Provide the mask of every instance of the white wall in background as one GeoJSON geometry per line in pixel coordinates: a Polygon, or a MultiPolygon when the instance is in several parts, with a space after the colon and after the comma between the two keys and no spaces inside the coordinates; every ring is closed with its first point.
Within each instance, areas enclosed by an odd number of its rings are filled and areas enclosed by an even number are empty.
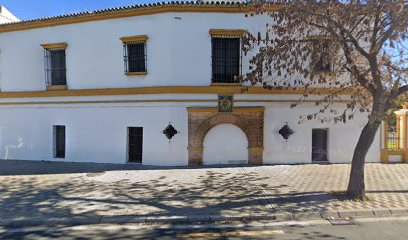
{"type": "Polygon", "coordinates": [[[248,164],[248,141],[247,137],[243,131],[238,127],[234,125],[230,124],[221,124],[212,128],[207,134],[204,139],[204,152],[203,161],[204,165],[225,164],[248,164]]]}

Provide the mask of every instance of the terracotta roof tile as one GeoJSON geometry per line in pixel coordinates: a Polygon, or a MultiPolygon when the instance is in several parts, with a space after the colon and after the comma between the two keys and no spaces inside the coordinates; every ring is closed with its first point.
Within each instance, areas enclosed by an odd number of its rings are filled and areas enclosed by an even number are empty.
{"type": "Polygon", "coordinates": [[[142,4],[111,8],[104,9],[100,10],[80,12],[55,16],[24,20],[18,22],[10,23],[0,24],[0,33],[2,28],[12,25],[13,26],[24,25],[22,24],[32,23],[45,22],[57,20],[62,20],[81,17],[89,17],[114,13],[130,12],[136,10],[140,11],[145,10],[170,7],[201,7],[199,6],[208,7],[230,8],[233,7],[243,7],[247,6],[247,3],[240,2],[218,1],[208,1],[204,2],[202,1],[198,2],[194,1],[173,1],[169,2],[160,2],[148,4],[142,4]]]}

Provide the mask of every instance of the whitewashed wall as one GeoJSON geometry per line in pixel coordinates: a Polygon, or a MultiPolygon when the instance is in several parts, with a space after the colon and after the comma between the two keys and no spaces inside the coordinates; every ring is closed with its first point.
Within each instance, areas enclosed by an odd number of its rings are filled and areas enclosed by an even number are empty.
{"type": "MultiPolygon", "coordinates": [[[[62,42],[68,42],[67,55],[67,83],[69,89],[106,88],[125,87],[160,86],[166,85],[177,86],[183,85],[204,86],[211,84],[211,37],[209,33],[209,29],[251,29],[256,32],[259,26],[265,26],[265,22],[259,18],[245,18],[244,14],[202,13],[166,13],[160,14],[82,23],[14,32],[0,33],[0,58],[7,59],[0,67],[0,79],[3,91],[29,91],[45,89],[44,72],[44,53],[40,44],[62,42]],[[119,38],[126,36],[144,35],[150,36],[147,45],[147,76],[124,76],[123,47],[119,38]],[[181,17],[180,21],[174,17],[181,17]]],[[[243,68],[248,69],[245,63],[243,68]]],[[[242,61],[247,63],[247,58],[242,61]]]]}
{"type": "MultiPolygon", "coordinates": [[[[302,115],[308,115],[320,110],[312,104],[304,104],[294,108],[290,108],[290,103],[239,103],[234,106],[265,106],[264,127],[264,164],[285,164],[312,163],[312,157],[311,151],[312,145],[312,129],[317,128],[328,128],[328,159],[330,163],[344,163],[351,162],[353,152],[362,129],[367,121],[367,115],[360,113],[356,113],[355,118],[344,123],[321,123],[315,120],[306,121],[303,123],[299,123],[299,117],[302,115]],[[278,132],[286,123],[286,121],[294,133],[286,142],[278,132]]],[[[380,135],[379,131],[367,155],[366,161],[370,162],[380,162],[380,135]]],[[[264,96],[250,96],[240,95],[235,99],[245,99],[268,98],[264,96]]],[[[344,106],[339,104],[333,107],[340,112],[344,110],[344,106]]],[[[277,98],[271,96],[270,98],[277,98]]]]}
{"type": "Polygon", "coordinates": [[[19,21],[19,19],[15,16],[3,6],[0,5],[0,24],[9,23],[19,21]]]}
{"type": "MultiPolygon", "coordinates": [[[[313,128],[328,128],[328,159],[330,163],[344,163],[351,162],[353,152],[362,128],[364,127],[366,116],[357,116],[355,120],[350,121],[346,123],[328,124],[329,123],[322,124],[315,121],[307,121],[301,124],[298,123],[299,114],[310,114],[317,110],[311,106],[298,108],[296,110],[288,108],[288,104],[285,106],[267,107],[265,117],[265,127],[264,131],[265,137],[265,141],[264,162],[273,164],[282,163],[311,163],[312,133],[313,128]],[[277,133],[284,124],[288,122],[289,126],[296,132],[286,141],[277,133]]],[[[369,162],[380,162],[380,138],[378,133],[367,156],[366,160],[369,162]]]]}
{"type": "MultiPolygon", "coordinates": [[[[130,87],[169,86],[209,86],[211,82],[211,40],[209,29],[247,29],[254,32],[265,26],[265,17],[247,18],[242,14],[202,13],[167,13],[153,15],[91,22],[14,32],[0,33],[0,81],[1,91],[45,91],[43,50],[40,44],[46,43],[67,42],[67,83],[69,89],[84,89],[130,87]],[[147,76],[124,76],[123,50],[120,37],[146,34],[150,37],[147,43],[147,76]]],[[[139,126],[144,128],[143,163],[147,165],[188,165],[188,124],[186,107],[215,107],[217,103],[196,103],[95,104],[37,105],[0,106],[0,159],[33,160],[54,160],[63,161],[125,163],[127,158],[126,149],[126,131],[128,126],[139,126]],[[67,132],[66,159],[53,159],[52,125],[65,125],[67,132]],[[170,121],[180,132],[170,143],[161,132],[170,121]]],[[[365,120],[362,115],[346,124],[324,125],[314,122],[307,122],[301,126],[297,123],[299,115],[314,112],[313,107],[307,105],[294,109],[289,109],[289,103],[236,103],[235,106],[265,106],[264,150],[264,163],[269,164],[311,163],[312,128],[329,128],[329,159],[331,163],[349,162],[356,142],[365,120]],[[287,143],[277,132],[287,121],[295,132],[287,143]]],[[[0,102],[77,101],[106,100],[175,99],[217,99],[216,94],[200,95],[186,95],[164,94],[163,95],[78,97],[14,99],[1,99],[0,102]]],[[[236,95],[235,100],[256,99],[297,100],[296,96],[290,95],[236,95]]],[[[378,135],[366,159],[371,162],[380,162],[379,139],[378,135]]],[[[243,57],[243,72],[247,69],[248,57],[243,57]]],[[[226,145],[223,141],[214,138],[213,144],[226,145]]],[[[244,139],[237,144],[246,145],[244,139]]]]}
{"type": "Polygon", "coordinates": [[[247,137],[243,131],[238,127],[234,125],[230,124],[221,124],[212,128],[207,134],[204,139],[203,165],[230,164],[247,164],[249,155],[248,154],[248,141],[247,137]]]}
{"type": "Polygon", "coordinates": [[[76,162],[127,163],[127,127],[144,127],[143,163],[149,165],[187,165],[187,159],[187,117],[185,107],[176,107],[168,106],[164,107],[152,106],[146,111],[146,107],[124,106],[102,106],[67,106],[30,108],[0,108],[0,114],[3,116],[0,121],[1,130],[0,145],[0,151],[1,159],[30,160],[50,160],[76,162]],[[66,159],[53,159],[53,134],[52,125],[66,125],[66,159]],[[169,121],[180,131],[170,143],[161,131],[168,125],[169,121]]]}
{"type": "MultiPolygon", "coordinates": [[[[150,165],[188,165],[188,119],[186,107],[215,107],[216,103],[168,103],[90,104],[52,105],[0,106],[0,159],[33,160],[50,160],[80,162],[126,163],[127,154],[126,131],[128,126],[144,127],[143,164],[150,165]],[[67,133],[66,154],[66,159],[53,159],[52,125],[65,125],[67,133]],[[179,132],[170,142],[161,132],[170,121],[179,132]]],[[[310,105],[306,105],[293,109],[289,109],[289,103],[235,103],[236,107],[243,106],[265,106],[264,145],[264,164],[286,164],[311,163],[312,128],[329,128],[329,163],[349,163],[360,132],[365,120],[365,116],[357,114],[356,119],[344,124],[322,124],[312,121],[299,125],[297,121],[300,114],[307,114],[316,110],[310,105]],[[286,121],[295,132],[287,142],[278,134],[279,129],[283,126],[286,121]]],[[[377,136],[367,157],[367,162],[380,162],[380,149],[379,136],[377,136]]],[[[211,146],[224,146],[228,148],[228,142],[223,138],[215,137],[210,134],[211,146]]],[[[236,137],[234,146],[247,146],[247,139],[236,137]]],[[[178,95],[172,98],[189,98],[193,96],[178,95]]],[[[212,95],[205,95],[206,99],[217,99],[212,95]]],[[[222,131],[212,134],[218,137],[222,131]]],[[[249,96],[242,96],[236,97],[242,99],[249,96]]],[[[211,157],[218,153],[210,152],[211,157]]],[[[137,98],[132,95],[127,98],[137,98]]],[[[118,97],[109,97],[113,99],[118,97]]]]}

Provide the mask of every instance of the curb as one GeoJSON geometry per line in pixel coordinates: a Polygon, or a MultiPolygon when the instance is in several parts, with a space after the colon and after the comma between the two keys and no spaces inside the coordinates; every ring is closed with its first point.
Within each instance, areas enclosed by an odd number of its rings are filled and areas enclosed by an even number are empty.
{"type": "Polygon", "coordinates": [[[138,215],[120,216],[83,216],[48,218],[43,217],[23,218],[0,219],[0,226],[7,228],[36,227],[37,226],[71,226],[82,225],[105,224],[125,224],[129,223],[142,224],[181,224],[227,222],[271,221],[281,222],[286,221],[302,221],[311,220],[349,218],[371,218],[375,217],[379,218],[384,217],[408,216],[408,209],[382,209],[378,210],[345,211],[329,212],[283,212],[271,213],[271,215],[258,215],[236,216],[208,215],[174,216],[142,216],[138,215]]]}

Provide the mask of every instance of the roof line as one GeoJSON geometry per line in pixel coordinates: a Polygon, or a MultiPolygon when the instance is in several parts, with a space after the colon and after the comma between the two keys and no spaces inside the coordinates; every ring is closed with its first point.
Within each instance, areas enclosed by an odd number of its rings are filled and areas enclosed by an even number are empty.
{"type": "Polygon", "coordinates": [[[8,32],[19,31],[38,28],[42,28],[62,25],[86,22],[129,17],[172,12],[198,12],[233,13],[246,13],[256,10],[245,3],[237,2],[188,2],[173,2],[136,5],[124,7],[106,9],[89,12],[83,12],[51,17],[19,21],[20,22],[1,24],[0,27],[0,32],[8,32]]]}

